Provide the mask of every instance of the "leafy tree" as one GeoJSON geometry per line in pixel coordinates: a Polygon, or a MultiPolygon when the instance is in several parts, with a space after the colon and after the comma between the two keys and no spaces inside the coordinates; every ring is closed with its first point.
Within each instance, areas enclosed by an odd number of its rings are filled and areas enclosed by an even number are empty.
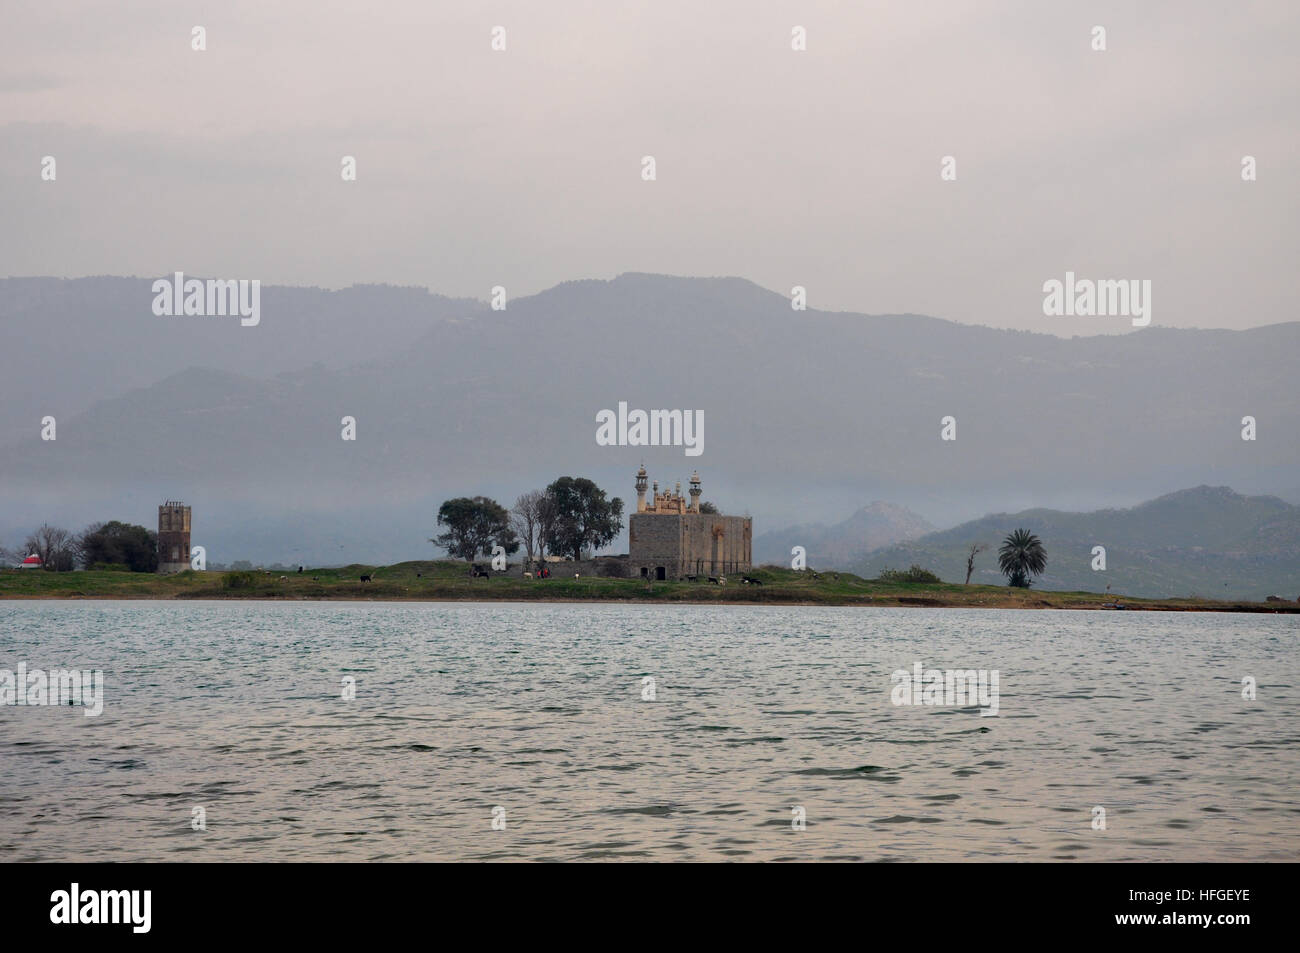
{"type": "Polygon", "coordinates": [[[546,542],[551,552],[572,555],[575,560],[580,559],[584,548],[596,550],[612,541],[622,528],[623,501],[617,497],[607,500],[605,493],[590,479],[564,476],[547,486],[546,495],[552,502],[554,510],[554,522],[547,531],[546,542]]]}
{"type": "Polygon", "coordinates": [[[699,508],[699,512],[702,514],[719,514],[718,508],[712,503],[708,501],[701,501],[699,508]]]}
{"type": "Polygon", "coordinates": [[[81,534],[80,543],[83,565],[90,569],[98,564],[124,565],[132,572],[155,572],[158,566],[157,535],[143,526],[127,524],[119,521],[92,524],[81,534]]]}
{"type": "Polygon", "coordinates": [[[1030,575],[1041,575],[1045,570],[1047,562],[1046,552],[1040,539],[1026,529],[1018,529],[1005,538],[999,550],[999,569],[1007,576],[1009,586],[1029,589],[1031,583],[1030,575]]]}
{"type": "Polygon", "coordinates": [[[471,562],[481,552],[490,556],[494,545],[501,545],[507,554],[514,554],[521,544],[510,526],[509,512],[494,500],[481,496],[471,498],[456,498],[444,502],[439,509],[437,524],[446,527],[446,531],[430,541],[447,551],[451,556],[471,562]]]}

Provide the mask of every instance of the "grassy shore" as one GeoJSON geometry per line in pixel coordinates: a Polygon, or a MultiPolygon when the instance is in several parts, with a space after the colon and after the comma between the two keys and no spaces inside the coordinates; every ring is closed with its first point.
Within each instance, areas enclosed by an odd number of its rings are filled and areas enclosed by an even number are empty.
{"type": "Polygon", "coordinates": [[[1193,598],[1133,599],[1111,594],[1025,590],[994,586],[879,582],[840,572],[814,573],[765,568],[749,574],[764,581],[762,586],[740,584],[739,576],[731,578],[725,586],[701,583],[591,577],[574,578],[557,575],[544,581],[511,577],[469,578],[464,562],[419,561],[379,567],[355,565],[333,569],[308,569],[301,574],[189,572],[169,576],[107,571],[64,573],[13,570],[0,572],[0,599],[278,599],[295,600],[612,601],[659,603],[718,603],[1055,609],[1100,609],[1117,601],[1128,609],[1300,613],[1297,603],[1229,602],[1193,598]],[[360,582],[360,575],[373,575],[373,582],[360,582]]]}

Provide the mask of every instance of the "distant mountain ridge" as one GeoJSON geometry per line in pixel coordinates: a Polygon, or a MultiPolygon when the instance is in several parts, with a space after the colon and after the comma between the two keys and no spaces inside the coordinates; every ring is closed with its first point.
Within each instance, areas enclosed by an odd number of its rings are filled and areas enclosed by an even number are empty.
{"type": "Polygon", "coordinates": [[[791,310],[789,299],[742,279],[627,274],[611,280],[578,280],[509,301],[505,311],[416,290],[364,285],[338,292],[265,286],[258,327],[240,327],[238,319],[153,316],[149,279],[0,280],[0,368],[8,389],[0,408],[0,457],[0,533],[28,532],[44,519],[67,524],[113,517],[147,522],[158,501],[179,498],[193,504],[212,559],[396,561],[427,556],[437,505],[450,496],[484,493],[506,502],[565,473],[588,476],[627,501],[640,460],[664,486],[700,470],[706,498],[726,512],[754,515],[757,536],[791,524],[830,523],[865,500],[889,500],[942,526],[992,508],[1015,510],[1032,500],[1055,506],[1096,505],[1154,497],[1172,487],[1212,483],[1258,492],[1296,486],[1300,467],[1300,413],[1293,359],[1300,350],[1300,322],[1233,332],[1158,328],[1075,339],[965,325],[919,315],[871,315],[791,310]],[[704,455],[688,459],[679,447],[600,447],[595,443],[596,413],[625,399],[631,407],[704,409],[704,455]],[[1240,418],[1255,415],[1260,439],[1241,441],[1240,418]],[[40,440],[40,420],[57,416],[58,441],[40,440]],[[957,440],[940,440],[941,418],[955,415],[957,440]],[[344,416],[357,419],[357,441],[339,439],[344,416]]]}
{"type": "Polygon", "coordinates": [[[1131,508],[1072,513],[1043,509],[994,514],[871,553],[852,567],[855,572],[874,577],[884,568],[906,568],[915,563],[938,573],[946,581],[963,582],[969,544],[983,542],[990,548],[977,557],[973,583],[1006,584],[997,567],[997,546],[1010,531],[1024,527],[1041,537],[1048,554],[1047,572],[1034,586],[1054,590],[1112,591],[1134,596],[1166,597],[1196,595],[1211,598],[1262,599],[1272,594],[1291,600],[1300,597],[1300,507],[1271,496],[1245,496],[1225,487],[1202,486],[1171,493],[1131,508]],[[1094,546],[1105,547],[1106,571],[1092,570],[1094,546]]]}
{"type": "Polygon", "coordinates": [[[809,567],[845,569],[872,551],[900,542],[914,539],[934,531],[932,524],[904,507],[878,501],[861,508],[844,521],[831,525],[815,523],[759,534],[752,540],[755,564],[770,563],[788,566],[794,546],[804,547],[809,567]]]}

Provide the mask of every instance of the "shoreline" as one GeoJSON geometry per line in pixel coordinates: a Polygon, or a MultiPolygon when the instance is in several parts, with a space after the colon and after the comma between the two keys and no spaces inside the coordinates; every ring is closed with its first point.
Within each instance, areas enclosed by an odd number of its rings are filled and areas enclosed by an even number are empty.
{"type": "Polygon", "coordinates": [[[1202,612],[1300,614],[1300,603],[1285,601],[1215,600],[1192,595],[1169,598],[1136,598],[1117,593],[1026,589],[1003,586],[938,582],[910,583],[865,578],[841,571],[795,571],[767,565],[745,575],[751,584],[732,579],[727,584],[605,576],[559,576],[539,581],[506,572],[486,578],[469,577],[465,564],[442,559],[373,566],[359,564],[289,573],[266,570],[190,571],[163,575],[111,570],[95,570],[60,573],[20,571],[0,572],[0,603],[6,600],[97,600],[291,602],[547,603],[828,606],[858,608],[902,608],[1202,612]]]}
{"type": "Polygon", "coordinates": [[[1120,609],[1086,602],[1061,604],[1041,600],[1041,605],[947,601],[934,598],[880,597],[834,600],[783,599],[777,600],[731,599],[693,599],[683,598],[663,599],[612,597],[543,597],[521,598],[476,594],[460,596],[436,596],[430,595],[357,597],[352,595],[316,596],[278,594],[229,596],[206,593],[201,595],[113,594],[79,594],[0,594],[0,602],[103,601],[283,603],[414,603],[437,604],[443,603],[567,604],[734,606],[932,609],[1045,611],[1134,612],[1181,612],[1300,615],[1300,605],[1257,603],[1162,604],[1158,603],[1127,603],[1120,609]]]}

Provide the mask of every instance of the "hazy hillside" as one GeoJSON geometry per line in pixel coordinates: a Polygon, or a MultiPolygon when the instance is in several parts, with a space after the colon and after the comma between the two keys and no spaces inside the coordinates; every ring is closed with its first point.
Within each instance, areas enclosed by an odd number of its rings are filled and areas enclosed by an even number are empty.
{"type": "Polygon", "coordinates": [[[144,279],[14,279],[0,284],[0,328],[11,345],[0,350],[11,397],[2,417],[23,439],[0,444],[0,534],[52,521],[118,517],[149,521],[158,500],[183,497],[228,558],[290,558],[281,549],[247,551],[250,540],[290,541],[311,560],[355,546],[357,558],[388,561],[428,555],[433,512],[445,496],[484,492],[507,500],[560,474],[581,472],[628,500],[639,461],[665,486],[700,469],[706,497],[727,511],[754,515],[758,536],[780,526],[833,521],[865,499],[885,499],[947,524],[996,507],[1120,505],[1198,483],[1230,484],[1252,493],[1295,487],[1300,469],[1300,413],[1294,374],[1300,323],[1237,331],[1146,329],[1134,333],[1072,339],[962,325],[922,316],[794,312],[785,298],[738,278],[702,279],[630,274],[608,281],[572,281],[495,311],[406,288],[264,289],[261,326],[242,329],[236,319],[154,317],[144,279]],[[687,458],[680,447],[602,447],[595,444],[595,414],[623,400],[633,408],[703,409],[704,455],[687,458]],[[39,440],[39,419],[47,412],[58,416],[58,441],[39,440]],[[1257,442],[1240,440],[1240,418],[1249,413],[1260,422],[1257,442]],[[957,441],[940,440],[940,418],[957,417],[957,441]],[[357,441],[339,439],[343,416],[357,419],[357,441]]]}
{"type": "Polygon", "coordinates": [[[1243,496],[1226,487],[1203,486],[1172,493],[1132,508],[1079,514],[1039,509],[1010,514],[995,514],[872,553],[854,566],[854,571],[875,577],[883,568],[905,568],[915,562],[936,572],[947,581],[963,582],[969,544],[985,542],[990,549],[978,556],[972,582],[995,584],[1006,581],[997,571],[996,548],[1013,529],[1027,527],[1042,539],[1048,554],[1048,571],[1035,585],[1042,589],[1104,591],[1108,585],[1116,592],[1155,597],[1198,595],[1208,598],[1264,598],[1270,594],[1289,599],[1300,597],[1300,508],[1273,497],[1243,496]],[[1106,548],[1106,571],[1091,570],[1093,546],[1106,548]]]}
{"type": "Polygon", "coordinates": [[[152,278],[95,277],[78,279],[0,278],[0,380],[5,381],[5,400],[0,403],[0,445],[32,435],[42,416],[49,414],[62,421],[98,402],[153,384],[187,368],[197,365],[261,378],[318,364],[335,369],[389,355],[443,320],[469,317],[486,306],[480,302],[431,295],[426,289],[377,285],[355,286],[337,291],[264,285],[261,294],[262,324],[241,329],[238,317],[156,317],[152,312],[152,278]]]}
{"type": "Polygon", "coordinates": [[[892,544],[917,538],[935,530],[928,521],[903,507],[877,501],[860,509],[844,521],[831,525],[811,523],[756,535],[752,543],[755,564],[772,563],[785,566],[790,563],[792,547],[802,545],[805,549],[809,566],[819,569],[826,568],[846,569],[860,561],[865,554],[892,544]]]}

